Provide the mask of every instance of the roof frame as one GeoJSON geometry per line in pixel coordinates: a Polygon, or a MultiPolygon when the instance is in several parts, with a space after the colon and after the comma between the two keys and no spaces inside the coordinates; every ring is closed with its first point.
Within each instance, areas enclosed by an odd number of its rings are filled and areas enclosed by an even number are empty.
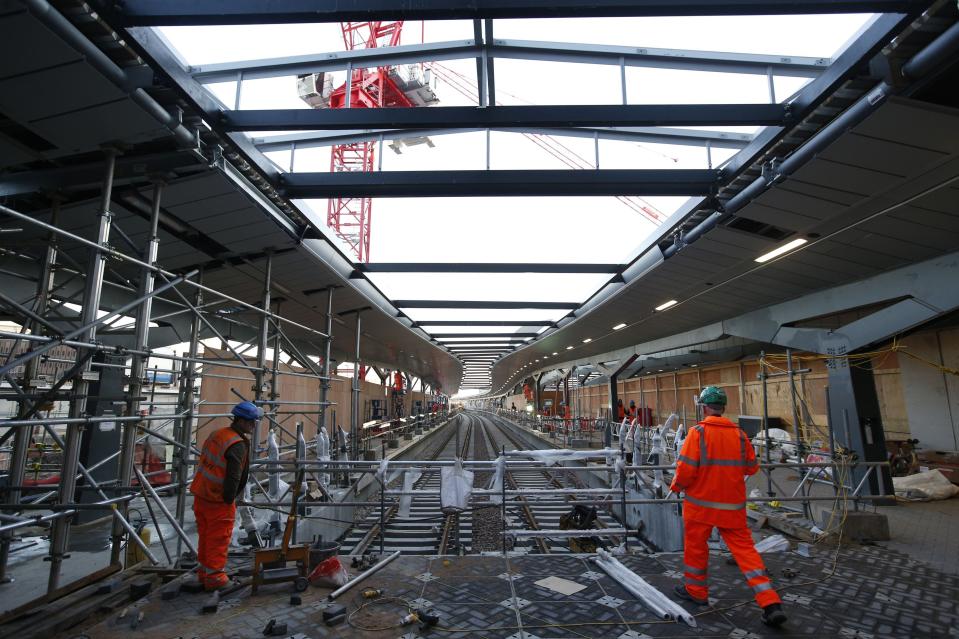
{"type": "Polygon", "coordinates": [[[825,58],[661,48],[648,48],[595,44],[506,39],[495,39],[491,43],[469,39],[434,43],[422,43],[375,48],[206,64],[189,67],[189,73],[202,84],[261,79],[371,67],[471,58],[486,55],[492,58],[699,71],[797,77],[815,77],[830,64],[830,58],[825,58]]]}
{"type": "Polygon", "coordinates": [[[318,199],[334,197],[490,197],[521,196],[609,196],[628,195],[651,196],[706,196],[718,188],[718,171],[707,169],[607,169],[595,170],[569,169],[565,170],[463,170],[352,172],[329,173],[325,172],[289,173],[280,177],[281,192],[291,199],[318,199]]]}
{"type": "Polygon", "coordinates": [[[423,20],[605,17],[817,14],[832,13],[909,12],[928,4],[915,0],[751,0],[594,0],[585,3],[580,0],[421,0],[398,3],[394,0],[371,0],[319,3],[314,0],[203,0],[125,0],[122,4],[100,0],[93,3],[103,11],[109,11],[126,26],[160,26],[313,23],[382,20],[423,20]]]}
{"type": "Polygon", "coordinates": [[[379,129],[487,128],[545,127],[672,126],[782,126],[791,121],[789,104],[756,103],[752,104],[640,104],[548,105],[455,106],[423,108],[349,109],[256,109],[222,110],[217,119],[223,131],[293,131],[379,129]]]}
{"type": "MultiPolygon", "coordinates": [[[[754,138],[753,134],[718,131],[683,129],[668,127],[584,127],[564,128],[542,127],[515,127],[511,128],[489,127],[490,132],[523,133],[566,137],[647,143],[731,149],[738,150],[747,147],[754,138]]],[[[472,127],[466,128],[402,129],[373,129],[334,131],[313,131],[289,133],[273,136],[252,138],[252,144],[262,152],[274,152],[309,149],[365,141],[394,139],[408,137],[434,137],[483,131],[487,128],[472,127]]]]}

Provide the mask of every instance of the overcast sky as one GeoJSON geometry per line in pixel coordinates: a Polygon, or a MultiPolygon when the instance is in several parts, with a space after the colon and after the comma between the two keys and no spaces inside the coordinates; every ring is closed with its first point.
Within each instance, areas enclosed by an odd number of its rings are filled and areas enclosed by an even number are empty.
{"type": "MultiPolygon", "coordinates": [[[[656,226],[633,209],[613,197],[527,198],[382,198],[373,203],[370,262],[542,262],[621,263],[629,259],[656,226]]],[[[869,20],[870,15],[791,16],[543,20],[501,20],[494,23],[495,38],[834,58],[869,20]]],[[[609,278],[603,275],[373,274],[369,277],[391,299],[516,300],[582,302],[609,278]]],[[[162,32],[189,65],[344,50],[339,24],[162,28],[162,32]]],[[[495,66],[497,99],[500,104],[616,104],[621,103],[619,67],[496,59],[495,66]]],[[[769,100],[766,76],[627,68],[628,103],[761,103],[769,100]]],[[[433,137],[433,146],[406,147],[400,155],[384,146],[382,170],[484,169],[486,165],[486,133],[477,132],[433,137]]],[[[699,147],[600,141],[600,168],[707,168],[706,151],[699,147]]],[[[559,169],[568,167],[521,133],[491,133],[490,169],[559,169]]],[[[293,76],[244,82],[241,109],[311,108],[299,99],[293,76]]],[[[476,68],[474,59],[442,61],[434,87],[441,106],[476,104],[441,75],[475,86],[476,68]]],[[[406,22],[401,43],[436,42],[473,38],[472,21],[406,22]]],[[[410,310],[412,319],[558,319],[564,311],[460,311],[410,310]]],[[[329,147],[297,151],[297,171],[328,171],[329,147]]],[[[595,159],[592,139],[554,138],[589,167],[595,159]]],[[[775,77],[776,97],[780,102],[802,88],[806,79],[775,77]]],[[[686,197],[649,197],[646,201],[667,216],[676,211],[686,197]]],[[[326,200],[301,202],[318,224],[325,226],[326,200]]],[[[233,106],[235,83],[207,85],[226,104],[233,106]]],[[[715,166],[730,158],[733,151],[713,149],[715,166]]],[[[282,169],[288,168],[289,153],[269,154],[282,169]]],[[[447,327],[442,332],[476,332],[475,328],[447,327]]],[[[334,87],[344,83],[345,71],[334,75],[334,87]]],[[[756,129],[726,129],[755,133],[756,129]]]]}

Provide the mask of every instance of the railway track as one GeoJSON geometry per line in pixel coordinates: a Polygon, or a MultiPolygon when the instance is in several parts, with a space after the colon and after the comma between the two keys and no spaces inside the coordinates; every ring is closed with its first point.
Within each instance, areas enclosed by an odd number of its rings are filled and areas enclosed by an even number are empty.
{"type": "MultiPolygon", "coordinates": [[[[383,508],[381,533],[381,511],[378,500],[372,501],[366,515],[341,541],[344,552],[354,556],[376,551],[431,555],[464,554],[477,551],[499,551],[503,548],[501,505],[482,506],[487,497],[475,497],[472,509],[457,513],[442,513],[440,500],[441,474],[439,468],[425,472],[414,484],[414,489],[432,494],[413,495],[408,517],[398,517],[399,506],[395,503],[383,508]]],[[[455,417],[446,435],[431,451],[425,460],[450,460],[457,456],[463,459],[493,460],[502,449],[523,449],[522,445],[509,431],[502,418],[487,413],[465,412],[455,417]],[[456,437],[458,427],[461,437],[456,437]]],[[[539,503],[537,499],[520,496],[506,500],[506,530],[560,529],[560,517],[568,512],[575,498],[568,495],[564,504],[539,503]]],[[[582,484],[571,474],[532,470],[508,470],[505,478],[507,489],[582,488],[582,484]]],[[[510,546],[514,553],[569,553],[568,539],[521,538],[510,546]]],[[[475,471],[474,488],[485,488],[490,482],[492,471],[475,471]]],[[[597,522],[598,527],[620,527],[619,523],[607,512],[599,511],[597,522]]]]}

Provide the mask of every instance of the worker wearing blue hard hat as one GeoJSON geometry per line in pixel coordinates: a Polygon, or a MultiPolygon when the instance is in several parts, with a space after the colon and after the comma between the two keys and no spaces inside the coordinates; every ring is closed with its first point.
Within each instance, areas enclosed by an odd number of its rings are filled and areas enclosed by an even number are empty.
{"type": "Polygon", "coordinates": [[[228,584],[229,580],[225,573],[228,548],[232,534],[236,513],[236,499],[242,492],[248,477],[248,452],[250,448],[249,436],[263,415],[263,411],[252,402],[244,401],[232,407],[232,425],[220,429],[211,434],[204,443],[190,489],[195,498],[193,506],[198,532],[197,558],[198,564],[197,574],[200,582],[207,590],[215,590],[228,584]]]}

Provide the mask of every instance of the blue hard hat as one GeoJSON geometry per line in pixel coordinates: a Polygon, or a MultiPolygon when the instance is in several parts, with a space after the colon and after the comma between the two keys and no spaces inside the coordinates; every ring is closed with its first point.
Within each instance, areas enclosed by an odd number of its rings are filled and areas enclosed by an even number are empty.
{"type": "Polygon", "coordinates": [[[263,410],[250,401],[243,401],[234,406],[231,412],[235,417],[252,420],[255,421],[261,419],[263,415],[263,410]]]}

